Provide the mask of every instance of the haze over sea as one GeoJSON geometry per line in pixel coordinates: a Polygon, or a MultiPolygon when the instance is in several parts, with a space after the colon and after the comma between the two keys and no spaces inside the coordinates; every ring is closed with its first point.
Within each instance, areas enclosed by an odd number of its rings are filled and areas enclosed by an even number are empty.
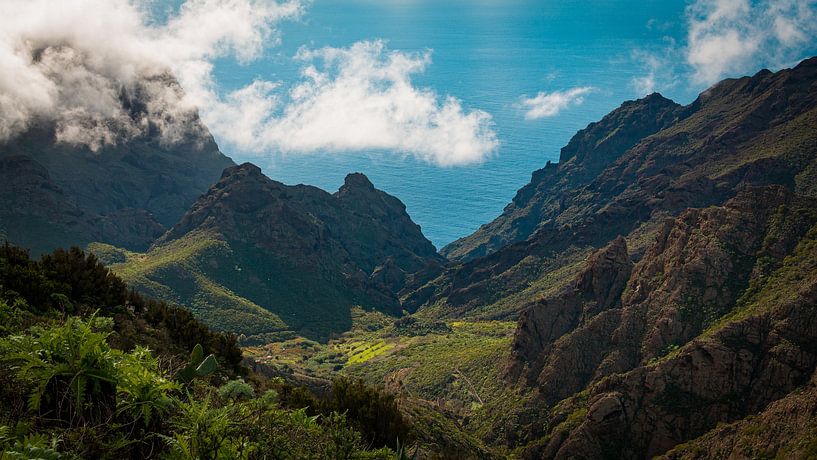
{"type": "MultiPolygon", "coordinates": [[[[304,183],[335,192],[348,172],[363,171],[377,187],[403,200],[409,213],[438,248],[473,231],[498,215],[520,187],[529,181],[531,172],[559,158],[559,151],[575,132],[619,106],[622,102],[643,96],[650,90],[633,82],[650,76],[648,55],[667,56],[663,51],[687,39],[686,2],[658,0],[552,1],[512,0],[358,0],[328,1],[316,0],[308,5],[300,20],[283,22],[279,27],[281,44],[267,49],[265,56],[246,65],[226,59],[215,62],[215,76],[220,88],[227,91],[240,88],[257,79],[286,83],[298,81],[304,64],[291,59],[301,48],[316,49],[324,47],[347,47],[359,41],[384,39],[389,50],[412,52],[431,51],[431,63],[411,80],[414,86],[434,91],[440,100],[449,95],[460,100],[465,110],[482,110],[491,114],[499,144],[494,154],[481,164],[447,167],[430,164],[409,155],[382,151],[358,151],[254,155],[235,149],[216,135],[222,150],[238,162],[251,161],[259,165],[269,177],[289,184],[304,183]],[[521,98],[585,87],[593,88],[581,97],[581,103],[570,104],[553,116],[527,120],[521,98]]],[[[706,85],[685,79],[661,78],[661,68],[652,67],[654,89],[680,103],[689,103],[706,85]]]]}

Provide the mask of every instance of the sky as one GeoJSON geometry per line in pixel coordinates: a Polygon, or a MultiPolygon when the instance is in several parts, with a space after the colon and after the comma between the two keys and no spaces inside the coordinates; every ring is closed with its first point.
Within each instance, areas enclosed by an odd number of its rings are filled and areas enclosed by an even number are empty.
{"type": "Polygon", "coordinates": [[[426,1],[422,0],[156,0],[139,2],[127,0],[0,0],[0,17],[8,19],[0,30],[0,141],[20,133],[37,117],[51,118],[57,122],[59,141],[98,149],[142,133],[150,122],[159,126],[163,140],[172,144],[188,131],[197,112],[224,151],[237,160],[258,162],[268,174],[286,181],[304,181],[330,189],[337,186],[348,168],[360,169],[376,179],[374,184],[405,200],[409,210],[438,246],[464,235],[497,214],[534,169],[558,157],[558,150],[573,132],[617,106],[621,101],[659,91],[685,104],[719,79],[788,67],[817,52],[817,0],[736,0],[552,2],[523,0],[426,1]],[[122,87],[147,99],[147,119],[131,120],[118,98],[122,87]],[[162,76],[170,72],[181,88],[169,88],[162,76]]]}

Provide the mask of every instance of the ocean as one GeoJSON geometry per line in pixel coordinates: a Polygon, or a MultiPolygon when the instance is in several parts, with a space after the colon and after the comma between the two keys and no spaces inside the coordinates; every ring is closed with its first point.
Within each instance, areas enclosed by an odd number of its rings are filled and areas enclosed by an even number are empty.
{"type": "MultiPolygon", "coordinates": [[[[624,101],[640,97],[631,80],[647,72],[635,57],[637,52],[661,52],[671,39],[680,40],[685,33],[684,2],[660,0],[542,1],[520,0],[314,0],[301,20],[281,25],[281,45],[269,49],[263,58],[244,66],[231,61],[217,62],[215,76],[223,89],[239,88],[257,78],[286,82],[297,82],[301,65],[292,61],[299,48],[344,47],[362,40],[384,39],[391,50],[422,52],[432,50],[432,64],[412,81],[415,86],[431,89],[441,96],[457,97],[466,109],[481,109],[491,114],[500,144],[494,156],[479,165],[442,168],[394,152],[374,151],[338,153],[287,154],[269,152],[261,155],[236,152],[222,142],[221,149],[238,161],[254,161],[271,178],[290,184],[305,183],[335,192],[348,172],[364,172],[377,187],[401,199],[424,233],[438,248],[472,232],[498,215],[520,187],[529,182],[531,172],[558,158],[560,150],[577,131],[619,106],[624,101]],[[594,87],[581,104],[567,108],[554,117],[526,121],[520,97],[584,86],[594,87]]],[[[701,88],[680,84],[658,90],[682,104],[690,102],[701,88]]]]}

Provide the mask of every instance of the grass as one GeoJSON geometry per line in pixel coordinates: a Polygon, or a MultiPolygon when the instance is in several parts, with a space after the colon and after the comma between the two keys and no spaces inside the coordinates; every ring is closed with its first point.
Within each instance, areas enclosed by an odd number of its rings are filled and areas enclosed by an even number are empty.
{"type": "Polygon", "coordinates": [[[394,348],[394,344],[387,343],[383,340],[372,343],[370,342],[354,342],[349,345],[348,359],[346,363],[347,366],[364,363],[376,357],[381,355],[394,348]]]}
{"type": "Polygon", "coordinates": [[[217,331],[236,333],[244,346],[289,338],[294,335],[293,331],[278,315],[252,301],[237,294],[225,286],[214,281],[205,268],[208,259],[215,258],[231,260],[232,250],[227,242],[215,235],[204,232],[195,232],[171,243],[154,249],[146,253],[138,253],[95,242],[87,247],[104,262],[112,263],[111,269],[136,289],[166,301],[184,306],[191,310],[196,317],[217,331]]]}

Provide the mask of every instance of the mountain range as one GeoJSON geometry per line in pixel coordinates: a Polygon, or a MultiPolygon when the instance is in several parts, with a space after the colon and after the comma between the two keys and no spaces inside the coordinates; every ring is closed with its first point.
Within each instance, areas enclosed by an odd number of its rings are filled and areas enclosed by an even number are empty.
{"type": "Polygon", "coordinates": [[[766,457],[807,458],[817,452],[817,417],[813,408],[817,374],[817,57],[792,68],[721,81],[685,107],[656,94],[628,102],[576,134],[561,151],[560,160],[536,171],[498,218],[436,252],[398,199],[376,189],[362,173],[350,174],[337,192],[275,182],[251,164],[234,165],[207,135],[169,146],[149,135],[95,152],[58,143],[47,126],[37,126],[0,147],[0,227],[8,239],[39,254],[57,246],[86,245],[135,289],[187,308],[215,330],[236,333],[243,345],[257,347],[268,368],[319,365],[311,379],[339,371],[407,394],[404,405],[436,455],[473,457],[510,456],[525,458],[747,458],[766,457]],[[296,360],[275,355],[290,352],[275,343],[297,344],[296,360]]]}

